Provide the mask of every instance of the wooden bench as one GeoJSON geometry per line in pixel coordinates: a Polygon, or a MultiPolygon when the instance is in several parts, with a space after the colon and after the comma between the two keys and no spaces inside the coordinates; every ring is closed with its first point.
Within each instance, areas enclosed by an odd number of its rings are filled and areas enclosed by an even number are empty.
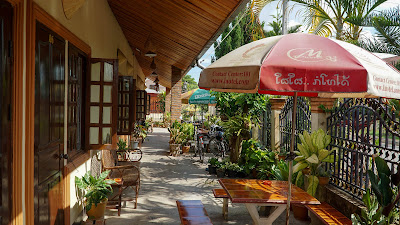
{"type": "Polygon", "coordinates": [[[204,206],[200,200],[178,200],[176,201],[181,223],[181,225],[212,225],[210,218],[208,216],[207,212],[204,207],[204,206]]]}
{"type": "Polygon", "coordinates": [[[225,220],[227,220],[228,216],[228,201],[229,197],[225,190],[223,189],[213,189],[213,193],[215,198],[222,198],[223,200],[222,214],[225,220]]]}
{"type": "Polygon", "coordinates": [[[351,220],[334,208],[327,203],[324,202],[319,205],[306,205],[307,208],[320,220],[325,224],[330,225],[350,225],[352,224],[351,220]]]}

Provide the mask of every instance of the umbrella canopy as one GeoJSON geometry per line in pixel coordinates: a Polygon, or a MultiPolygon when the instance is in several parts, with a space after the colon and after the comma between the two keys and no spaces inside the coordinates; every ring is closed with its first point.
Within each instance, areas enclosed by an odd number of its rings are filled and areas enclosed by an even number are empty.
{"type": "Polygon", "coordinates": [[[373,54],[352,44],[310,34],[298,33],[267,38],[247,44],[227,54],[202,71],[199,82],[200,88],[218,91],[235,92],[261,93],[279,95],[292,95],[297,91],[299,96],[322,97],[377,97],[400,98],[400,72],[373,54]]]}
{"type": "Polygon", "coordinates": [[[210,91],[201,89],[197,89],[191,96],[189,99],[189,104],[215,104],[216,102],[215,97],[213,96],[211,96],[210,91]]]}
{"type": "MultiPolygon", "coordinates": [[[[349,43],[309,34],[298,33],[267,38],[247,44],[225,55],[203,70],[200,76],[199,87],[205,89],[212,89],[216,91],[253,93],[257,92],[266,94],[294,96],[292,121],[296,121],[297,96],[322,97],[377,97],[400,98],[400,72],[376,56],[367,51],[349,43]]],[[[291,194],[291,184],[289,187],[287,205],[286,224],[289,224],[289,210],[291,194]]],[[[294,149],[295,123],[292,123],[292,130],[290,152],[293,153],[294,149]]],[[[289,183],[292,176],[292,161],[289,161],[289,183]]]]}
{"type": "Polygon", "coordinates": [[[182,105],[183,104],[189,104],[189,99],[192,95],[194,92],[198,90],[198,89],[199,88],[195,89],[189,91],[185,93],[182,93],[181,98],[182,105]]]}

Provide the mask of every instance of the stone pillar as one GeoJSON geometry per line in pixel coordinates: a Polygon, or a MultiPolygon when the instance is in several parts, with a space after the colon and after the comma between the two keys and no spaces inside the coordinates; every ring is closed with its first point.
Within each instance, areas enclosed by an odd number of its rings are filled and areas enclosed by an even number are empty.
{"type": "Polygon", "coordinates": [[[283,107],[284,107],[286,100],[287,99],[279,98],[273,98],[275,99],[270,99],[271,109],[271,150],[274,151],[277,144],[280,143],[280,139],[279,120],[279,116],[283,107]]]}
{"type": "Polygon", "coordinates": [[[181,101],[182,85],[182,80],[181,82],[182,74],[182,70],[172,65],[171,70],[171,122],[173,122],[176,120],[180,122],[181,120],[181,115],[182,105],[181,101]]]}
{"type": "Polygon", "coordinates": [[[327,117],[329,116],[329,112],[326,112],[319,108],[322,104],[326,109],[331,109],[333,106],[335,99],[333,98],[310,98],[311,112],[311,131],[314,131],[319,129],[320,128],[325,131],[327,131],[327,117]]]}
{"type": "Polygon", "coordinates": [[[171,90],[170,88],[166,88],[165,106],[165,113],[169,112],[170,114],[171,110],[171,96],[170,92],[171,90]]]}

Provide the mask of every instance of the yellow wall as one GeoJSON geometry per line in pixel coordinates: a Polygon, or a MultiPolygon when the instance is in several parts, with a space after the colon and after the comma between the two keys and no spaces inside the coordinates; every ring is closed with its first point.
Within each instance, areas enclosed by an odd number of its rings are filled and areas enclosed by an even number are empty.
{"type": "Polygon", "coordinates": [[[138,76],[144,83],[145,77],[133,54],[132,50],[106,0],[86,0],[82,7],[68,20],[65,16],[64,13],[61,0],[33,0],[37,4],[69,30],[91,47],[92,53],[92,58],[106,58],[117,59],[117,53],[118,49],[123,53],[129,63],[134,66],[134,76],[138,76]]]}

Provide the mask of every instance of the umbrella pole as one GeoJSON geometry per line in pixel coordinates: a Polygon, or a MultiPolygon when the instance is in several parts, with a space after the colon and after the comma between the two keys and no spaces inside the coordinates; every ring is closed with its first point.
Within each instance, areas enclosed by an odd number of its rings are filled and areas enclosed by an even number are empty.
{"type": "Polygon", "coordinates": [[[289,159],[289,170],[288,181],[289,185],[288,192],[287,206],[286,221],[286,225],[289,225],[290,205],[292,184],[291,184],[293,169],[293,162],[292,157],[291,157],[294,151],[295,139],[296,120],[297,108],[297,92],[294,92],[293,100],[292,119],[292,126],[291,141],[289,159]]]}

